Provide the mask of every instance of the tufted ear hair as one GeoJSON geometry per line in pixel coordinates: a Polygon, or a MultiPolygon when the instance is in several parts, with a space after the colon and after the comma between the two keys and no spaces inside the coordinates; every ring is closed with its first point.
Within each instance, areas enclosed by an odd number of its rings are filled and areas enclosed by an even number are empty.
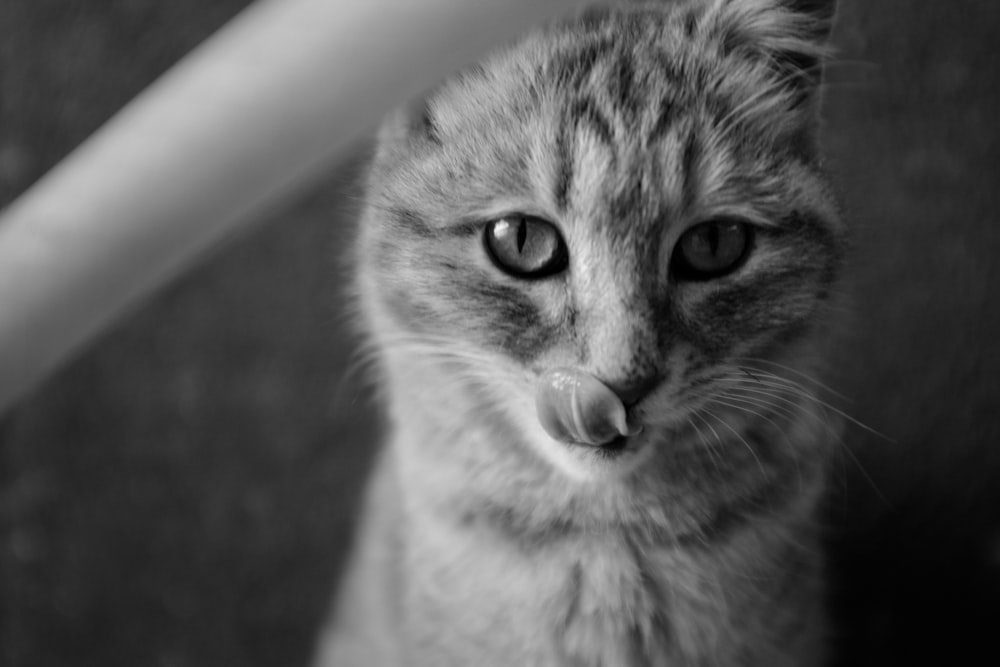
{"type": "Polygon", "coordinates": [[[785,4],[793,11],[809,18],[814,22],[814,26],[818,31],[816,37],[822,40],[828,38],[836,14],[837,0],[786,0],[785,4]]]}
{"type": "Polygon", "coordinates": [[[817,144],[823,63],[830,54],[828,42],[833,25],[836,8],[836,0],[704,0],[703,28],[718,47],[723,56],[763,63],[774,75],[773,79],[751,94],[740,113],[743,118],[756,117],[777,136],[783,136],[795,150],[805,156],[816,157],[819,153],[817,144]]]}
{"type": "MultiPolygon", "coordinates": [[[[800,69],[812,73],[814,77],[819,78],[823,58],[829,54],[828,42],[834,23],[837,5],[837,0],[786,0],[786,4],[790,10],[800,17],[804,36],[817,46],[822,48],[821,53],[811,59],[807,56],[806,60],[797,63],[800,69]]],[[[794,54],[790,54],[794,59],[794,54]]]]}
{"type": "Polygon", "coordinates": [[[828,39],[833,26],[837,0],[715,0],[709,12],[722,38],[725,49],[729,51],[738,49],[765,57],[783,74],[809,85],[816,85],[821,77],[822,64],[829,52],[828,39]]]}

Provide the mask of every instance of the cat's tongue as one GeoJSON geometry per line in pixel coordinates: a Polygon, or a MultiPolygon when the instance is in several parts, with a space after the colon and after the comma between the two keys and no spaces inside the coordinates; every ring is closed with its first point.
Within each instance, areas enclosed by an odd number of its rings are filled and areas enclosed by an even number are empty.
{"type": "Polygon", "coordinates": [[[610,442],[619,436],[633,435],[639,431],[628,427],[625,407],[619,398],[610,388],[588,373],[570,368],[557,368],[546,372],[540,379],[536,391],[536,408],[541,425],[552,438],[564,442],[600,446],[610,442]]]}

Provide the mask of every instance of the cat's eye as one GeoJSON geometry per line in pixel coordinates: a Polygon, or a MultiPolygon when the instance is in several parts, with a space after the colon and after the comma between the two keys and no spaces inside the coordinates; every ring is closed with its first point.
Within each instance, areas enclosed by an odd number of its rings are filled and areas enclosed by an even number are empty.
{"type": "Polygon", "coordinates": [[[672,275],[681,280],[707,280],[725,275],[734,271],[741,266],[749,254],[753,241],[753,227],[743,221],[721,219],[701,223],[686,231],[680,238],[674,250],[671,265],[672,275]]]}
{"type": "Polygon", "coordinates": [[[512,215],[490,222],[485,229],[484,244],[488,254],[495,265],[503,271],[515,277],[533,279],[547,277],[563,271],[568,263],[568,254],[564,240],[555,226],[543,219],[522,215],[512,215]]]}

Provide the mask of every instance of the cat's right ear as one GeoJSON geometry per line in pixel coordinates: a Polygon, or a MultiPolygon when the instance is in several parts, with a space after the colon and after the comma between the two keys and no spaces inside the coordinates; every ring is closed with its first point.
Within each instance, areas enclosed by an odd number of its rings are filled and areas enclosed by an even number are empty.
{"type": "Polygon", "coordinates": [[[378,142],[381,147],[392,147],[396,149],[412,146],[415,142],[427,145],[441,145],[439,129],[434,116],[431,95],[411,101],[405,105],[394,110],[386,117],[378,133],[378,142]]]}
{"type": "Polygon", "coordinates": [[[376,134],[374,157],[374,166],[379,169],[391,168],[416,152],[440,145],[438,130],[427,98],[418,98],[389,112],[384,118],[376,134]]]}
{"type": "Polygon", "coordinates": [[[427,148],[441,145],[441,138],[434,115],[431,95],[413,100],[389,113],[383,121],[378,133],[379,152],[384,156],[389,156],[417,148],[427,148]]]}
{"type": "Polygon", "coordinates": [[[462,98],[461,90],[489,84],[489,75],[482,64],[473,64],[452,74],[420,96],[393,111],[385,118],[378,135],[379,145],[402,149],[417,149],[432,150],[445,144],[449,136],[449,108],[453,107],[456,94],[462,98]]]}

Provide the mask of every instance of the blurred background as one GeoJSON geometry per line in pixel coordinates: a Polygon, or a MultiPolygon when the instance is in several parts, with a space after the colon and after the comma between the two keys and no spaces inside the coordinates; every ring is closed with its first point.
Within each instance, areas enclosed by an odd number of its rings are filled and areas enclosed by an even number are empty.
{"type": "MultiPolygon", "coordinates": [[[[363,145],[322,183],[155,297],[0,420],[0,665],[304,666],[343,561],[363,481],[378,435],[376,410],[350,366],[355,346],[344,307],[342,250],[349,245],[363,145]]],[[[835,363],[834,386],[850,398],[841,407],[888,438],[849,428],[827,515],[837,656],[842,665],[963,663],[987,654],[1000,658],[994,635],[1000,624],[1000,306],[999,155],[1000,5],[982,0],[841,0],[838,64],[831,68],[824,141],[856,242],[851,285],[856,312],[835,363]]],[[[0,206],[5,206],[170,66],[248,3],[244,0],[104,0],[1,0],[0,5],[0,206]]]]}

